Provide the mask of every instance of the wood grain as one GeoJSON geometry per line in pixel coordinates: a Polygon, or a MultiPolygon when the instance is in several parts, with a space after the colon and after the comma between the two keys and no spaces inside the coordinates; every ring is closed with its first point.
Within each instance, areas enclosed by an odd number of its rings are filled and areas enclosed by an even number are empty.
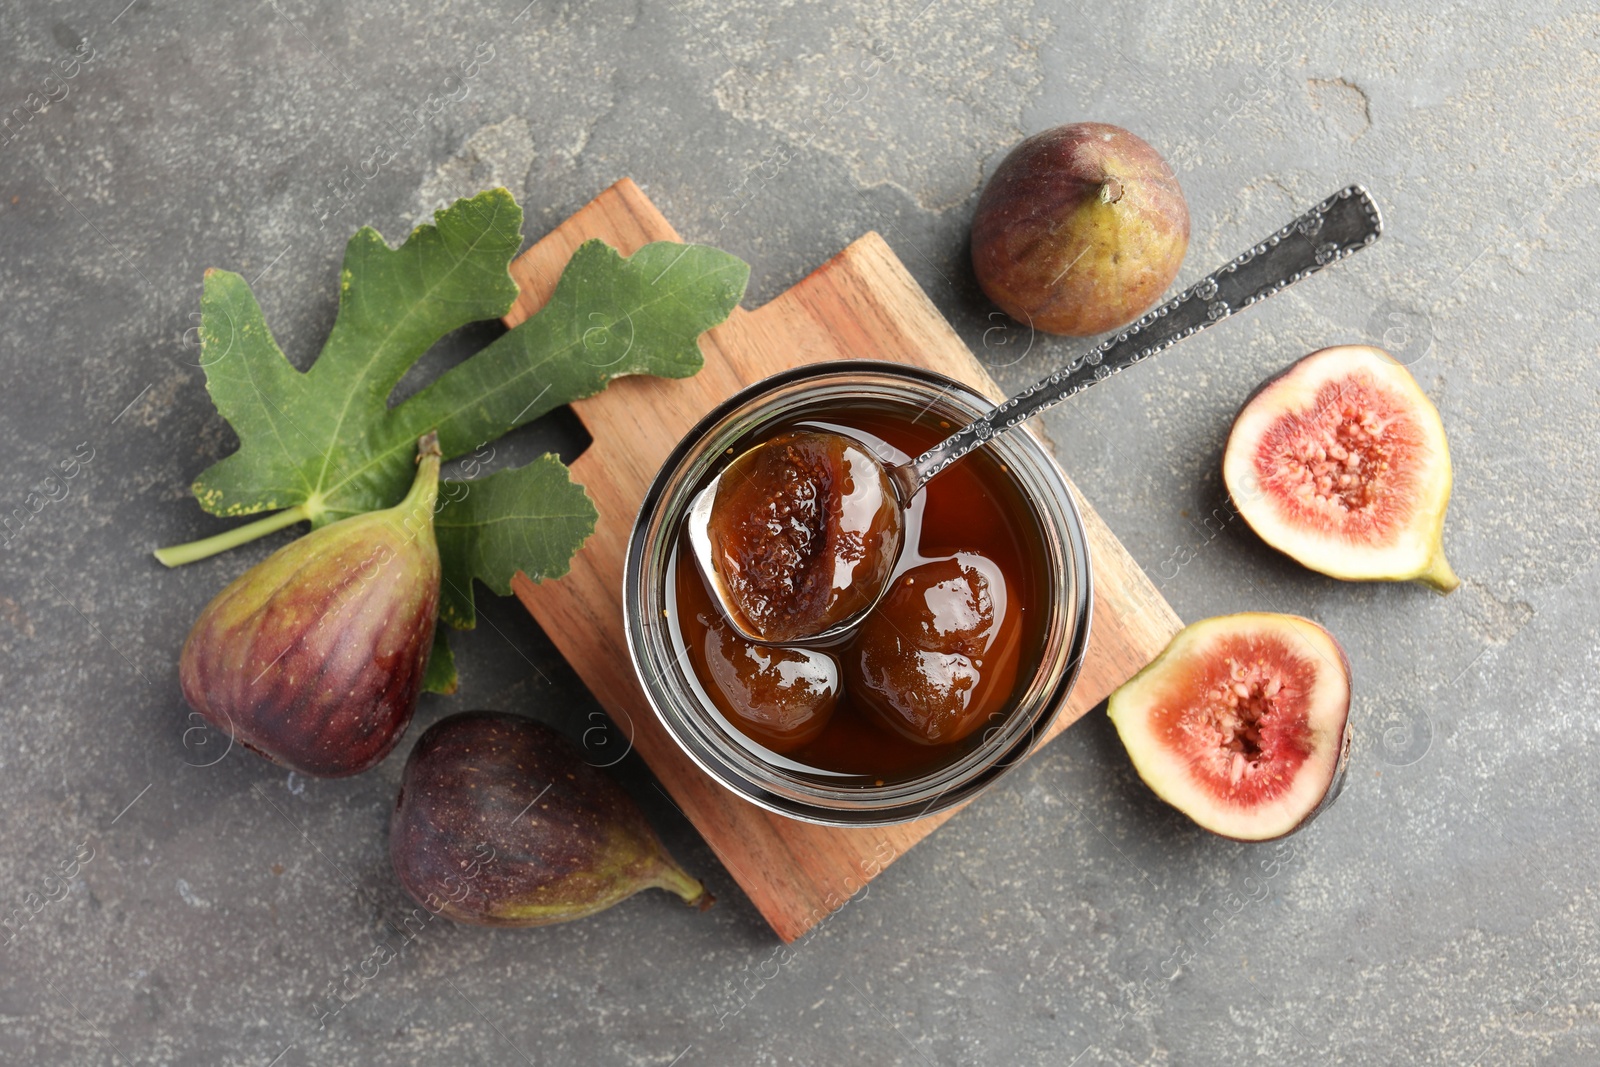
{"type": "MultiPolygon", "coordinates": [[[[654,715],[629,665],[621,605],[624,559],[633,518],[661,462],[695,420],[741,387],[794,365],[832,359],[870,357],[923,365],[999,397],[995,384],[879,235],[868,232],[781,296],[756,310],[739,309],[702,339],[706,367],[690,379],[625,378],[573,406],[594,440],[571,468],[597,505],[600,516],[595,533],[575,558],[568,577],[538,584],[519,573],[512,584],[516,594],[638,750],[678,807],[686,814],[781,938],[791,942],[827,916],[887,865],[950,817],[950,813],[888,828],[843,829],[813,826],[765,812],[716,784],[681,753],[654,715]]],[[[1088,529],[1096,593],[1090,646],[1075,689],[1043,743],[1081,716],[1155,656],[1182,624],[1088,503],[1078,497],[1088,529]]],[[[681,238],[633,182],[624,178],[519,257],[511,267],[522,293],[505,322],[512,327],[538,310],[548,298],[574,248],[598,236],[628,255],[650,241],[681,238]]]]}

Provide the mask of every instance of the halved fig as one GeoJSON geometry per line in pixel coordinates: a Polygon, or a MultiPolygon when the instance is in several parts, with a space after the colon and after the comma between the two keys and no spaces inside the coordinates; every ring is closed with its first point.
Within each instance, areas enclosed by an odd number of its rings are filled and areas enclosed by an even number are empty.
{"type": "Polygon", "coordinates": [[[1244,613],[1203,620],[1184,628],[1157,658],[1110,696],[1108,711],[1139,775],[1159,796],[1209,831],[1237,840],[1258,841],[1281,837],[1301,827],[1336,798],[1348,767],[1350,684],[1349,664],[1338,642],[1319,625],[1295,615],[1244,613]]]}
{"type": "Polygon", "coordinates": [[[1442,529],[1452,484],[1452,471],[1444,429],[1436,409],[1406,369],[1380,348],[1340,345],[1311,353],[1257,391],[1237,415],[1223,456],[1223,479],[1239,513],[1264,541],[1312,569],[1345,580],[1417,580],[1445,594],[1460,585],[1443,554],[1442,529]]]}

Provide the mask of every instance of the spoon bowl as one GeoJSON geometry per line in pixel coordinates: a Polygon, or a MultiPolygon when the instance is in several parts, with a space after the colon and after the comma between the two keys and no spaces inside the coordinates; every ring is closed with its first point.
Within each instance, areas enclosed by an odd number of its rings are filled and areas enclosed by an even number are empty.
{"type": "Polygon", "coordinates": [[[797,645],[826,644],[855,626],[881,599],[904,542],[904,512],[912,498],[893,474],[903,468],[886,466],[865,443],[839,432],[807,431],[787,434],[747,449],[733,460],[695,497],[684,523],[695,560],[730,625],[746,640],[760,644],[797,645]]]}

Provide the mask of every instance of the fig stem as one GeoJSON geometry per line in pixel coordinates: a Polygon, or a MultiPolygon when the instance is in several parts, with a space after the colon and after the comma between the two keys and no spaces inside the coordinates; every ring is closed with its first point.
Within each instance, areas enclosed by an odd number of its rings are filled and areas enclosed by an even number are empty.
{"type": "Polygon", "coordinates": [[[1436,552],[1428,568],[1415,579],[1442,594],[1448,594],[1460,586],[1460,580],[1448,563],[1442,551],[1436,552]]]}
{"type": "Polygon", "coordinates": [[[404,524],[414,539],[423,524],[431,531],[432,517],[437,503],[442,456],[436,431],[431,431],[419,439],[416,461],[418,469],[408,494],[394,510],[404,516],[404,524]]]}
{"type": "Polygon", "coordinates": [[[311,517],[309,507],[304,503],[266,516],[258,520],[203,539],[158,549],[154,553],[157,560],[167,567],[172,568],[204,559],[255,540],[311,517]]]}
{"type": "Polygon", "coordinates": [[[701,883],[690,876],[668,858],[661,865],[660,873],[654,884],[679,896],[688,905],[704,911],[714,903],[714,898],[701,883]]]}
{"type": "Polygon", "coordinates": [[[1119,202],[1123,195],[1124,189],[1122,182],[1117,178],[1108,176],[1103,182],[1100,189],[1100,201],[1105,204],[1113,204],[1119,202]]]}

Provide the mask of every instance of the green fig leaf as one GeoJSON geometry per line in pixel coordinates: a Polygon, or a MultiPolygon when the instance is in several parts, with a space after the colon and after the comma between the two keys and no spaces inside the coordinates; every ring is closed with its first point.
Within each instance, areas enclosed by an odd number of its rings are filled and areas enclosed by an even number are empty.
{"type": "Polygon", "coordinates": [[[439,617],[456,628],[471,628],[476,622],[472,583],[475,578],[499,595],[510,595],[513,574],[520,570],[536,581],[566,575],[573,555],[592,532],[599,514],[581,486],[571,480],[567,469],[555,456],[547,454],[527,465],[468,482],[442,482],[434,526],[443,565],[439,617]]]}
{"type": "Polygon", "coordinates": [[[226,517],[305,504],[314,527],[353,514],[390,506],[402,497],[410,478],[417,432],[399,463],[373,463],[400,428],[399,409],[388,409],[388,396],[410,367],[447,333],[469,323],[504,315],[518,295],[507,265],[520,247],[521,210],[504,189],[495,189],[437,212],[434,225],[419,226],[399,249],[390,249],[375,229],[362,228],[349,240],[341,272],[338,316],[318,360],[304,373],[293,367],[275,343],[248,284],[238,274],[213,269],[206,274],[201,307],[202,364],[212,401],[240,438],[240,448],[202,473],[192,487],[203,509],[226,517]]]}
{"type": "MultiPolygon", "coordinates": [[[[201,351],[208,392],[239,438],[239,449],[203,471],[192,486],[200,505],[213,515],[236,516],[293,509],[217,537],[157,553],[169,565],[196,559],[304,518],[317,527],[348,516],[391,506],[404,496],[413,477],[417,438],[436,429],[445,460],[463,455],[564,404],[594,394],[619,375],[688,377],[702,366],[699,334],[724,321],[743,295],[749,267],[735,256],[707,246],[658,241],[626,257],[595,239],[576,249],[544,308],[392,408],[389,395],[418,359],[448,333],[471,322],[502,317],[519,292],[507,268],[521,246],[522,211],[505,189],[493,189],[442,210],[394,249],[371,227],[356,232],[345,250],[337,318],[320,355],[306,372],[291,364],[276,343],[248,283],[232,271],[208,270],[202,295],[201,351]]],[[[436,517],[444,578],[440,617],[458,628],[474,624],[473,579],[504,595],[518,568],[537,578],[560,576],[595,524],[594,507],[553,456],[476,482],[446,483],[445,493],[470,491],[446,502],[436,517]]],[[[425,683],[434,692],[453,685],[456,672],[441,630],[425,683]]]]}
{"type": "Polygon", "coordinates": [[[449,645],[446,627],[436,627],[432,648],[423,681],[423,691],[447,695],[453,694],[458,688],[459,680],[454,661],[453,653],[449,645]]]}
{"type": "Polygon", "coordinates": [[[520,245],[521,210],[501,188],[454,204],[392,251],[370,227],[352,237],[341,274],[340,311],[323,353],[307,372],[296,371],[276,345],[246,282],[233,272],[208,271],[202,302],[202,354],[210,395],[240,438],[240,449],[203,471],[193,486],[197,498],[211,514],[236,516],[300,505],[314,526],[394,504],[411,484],[416,439],[436,429],[445,460],[460,456],[557,407],[599,391],[613,378],[634,373],[686,378],[701,367],[698,335],[724,320],[743,294],[749,267],[737,258],[712,247],[658,241],[625,258],[598,239],[579,246],[545,308],[392,409],[387,397],[412,364],[451,329],[508,312],[517,292],[506,267],[520,245]]]}

